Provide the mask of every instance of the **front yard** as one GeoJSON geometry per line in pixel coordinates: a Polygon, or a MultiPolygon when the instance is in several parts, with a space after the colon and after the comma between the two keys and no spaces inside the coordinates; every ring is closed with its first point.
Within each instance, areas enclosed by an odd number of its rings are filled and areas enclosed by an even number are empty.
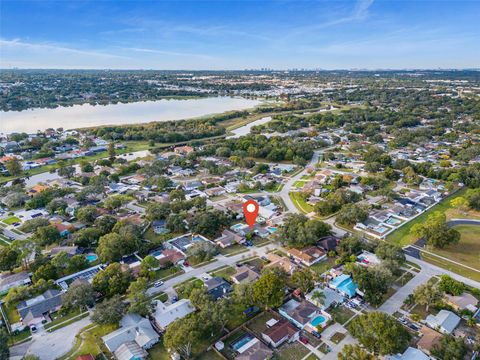
{"type": "Polygon", "coordinates": [[[333,309],[327,311],[332,315],[333,320],[337,322],[342,325],[352,318],[355,314],[353,311],[344,306],[340,305],[333,309]]]}

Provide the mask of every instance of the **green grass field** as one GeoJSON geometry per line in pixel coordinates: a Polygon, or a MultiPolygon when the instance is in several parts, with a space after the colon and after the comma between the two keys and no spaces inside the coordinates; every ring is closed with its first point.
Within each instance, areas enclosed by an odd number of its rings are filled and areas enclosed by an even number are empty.
{"type": "Polygon", "coordinates": [[[10,216],[10,217],[3,219],[2,222],[8,225],[12,225],[12,224],[17,222],[21,222],[21,221],[18,217],[14,216],[10,216]]]}
{"type": "Polygon", "coordinates": [[[303,198],[301,193],[299,192],[290,192],[289,195],[294,204],[301,212],[305,213],[309,213],[313,211],[314,210],[313,206],[307,203],[306,202],[303,198]]]}

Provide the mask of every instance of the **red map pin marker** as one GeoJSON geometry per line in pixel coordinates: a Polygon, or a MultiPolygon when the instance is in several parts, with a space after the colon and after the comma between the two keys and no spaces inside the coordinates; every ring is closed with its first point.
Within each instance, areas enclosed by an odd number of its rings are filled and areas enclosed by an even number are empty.
{"type": "Polygon", "coordinates": [[[259,206],[257,202],[253,200],[249,200],[244,203],[243,204],[244,215],[247,223],[251,229],[253,229],[259,210],[259,206]]]}

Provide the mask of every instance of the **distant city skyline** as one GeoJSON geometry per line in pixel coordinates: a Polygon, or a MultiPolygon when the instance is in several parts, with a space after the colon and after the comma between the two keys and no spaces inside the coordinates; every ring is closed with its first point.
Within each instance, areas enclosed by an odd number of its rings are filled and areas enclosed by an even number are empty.
{"type": "Polygon", "coordinates": [[[80,1],[19,1],[3,0],[0,6],[0,68],[100,69],[231,70],[271,68],[279,70],[294,69],[425,69],[480,68],[480,28],[478,24],[480,1],[394,1],[368,0],[346,1],[80,1]]]}

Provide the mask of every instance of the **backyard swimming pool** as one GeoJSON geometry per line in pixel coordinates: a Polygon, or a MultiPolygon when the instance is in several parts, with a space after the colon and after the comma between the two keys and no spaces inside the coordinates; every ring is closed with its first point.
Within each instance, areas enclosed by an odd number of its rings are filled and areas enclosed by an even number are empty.
{"type": "Polygon", "coordinates": [[[324,316],[318,315],[320,316],[318,316],[311,320],[311,325],[315,326],[316,327],[326,322],[326,320],[324,316]]]}
{"type": "Polygon", "coordinates": [[[245,335],[231,345],[232,349],[233,348],[236,352],[253,339],[253,337],[247,334],[245,335]]]}
{"type": "Polygon", "coordinates": [[[98,258],[99,257],[95,254],[90,254],[86,255],[86,258],[89,263],[96,261],[98,258]]]}

